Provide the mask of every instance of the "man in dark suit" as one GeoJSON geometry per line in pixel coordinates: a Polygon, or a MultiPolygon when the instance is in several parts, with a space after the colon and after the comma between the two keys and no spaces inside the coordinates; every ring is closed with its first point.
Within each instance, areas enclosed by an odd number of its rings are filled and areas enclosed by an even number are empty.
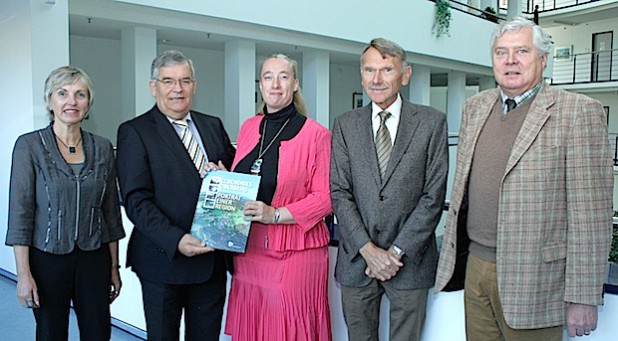
{"type": "Polygon", "coordinates": [[[446,117],[439,111],[403,100],[399,94],[400,87],[407,84],[411,75],[411,67],[407,65],[405,53],[401,47],[393,42],[380,38],[374,40],[365,48],[361,58],[362,86],[373,103],[337,117],[334,124],[331,169],[331,195],[341,234],[335,275],[341,286],[343,309],[350,340],[378,340],[378,328],[380,303],[383,292],[390,298],[390,340],[419,340],[425,316],[428,289],[434,284],[437,256],[434,232],[443,210],[448,166],[448,155],[446,117]]]}
{"type": "Polygon", "coordinates": [[[128,249],[127,262],[141,281],[148,340],[177,340],[183,309],[185,314],[185,340],[218,340],[226,291],[226,265],[224,253],[210,247],[189,233],[207,161],[221,163],[229,169],[235,153],[220,119],[190,110],[196,87],[192,61],[177,51],[166,51],[154,60],[151,69],[150,88],[157,104],[146,113],[124,123],[119,127],[117,160],[118,176],[126,212],[134,226],[128,249]]]}

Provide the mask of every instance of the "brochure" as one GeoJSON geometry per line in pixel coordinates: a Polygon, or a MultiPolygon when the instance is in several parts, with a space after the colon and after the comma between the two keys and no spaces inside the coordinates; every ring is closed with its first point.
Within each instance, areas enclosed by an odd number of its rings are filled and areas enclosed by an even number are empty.
{"type": "Polygon", "coordinates": [[[247,240],[250,228],[250,221],[244,220],[243,208],[247,202],[256,199],[261,176],[214,170],[209,172],[203,180],[190,233],[214,248],[241,253],[245,252],[247,240]]]}

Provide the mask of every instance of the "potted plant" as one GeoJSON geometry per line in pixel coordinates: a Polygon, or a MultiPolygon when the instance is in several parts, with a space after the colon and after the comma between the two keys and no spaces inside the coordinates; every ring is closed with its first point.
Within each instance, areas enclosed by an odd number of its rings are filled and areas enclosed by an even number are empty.
{"type": "Polygon", "coordinates": [[[436,36],[438,38],[445,34],[450,36],[450,23],[452,19],[450,10],[450,6],[447,0],[435,0],[435,8],[434,23],[432,27],[432,31],[436,36]]]}

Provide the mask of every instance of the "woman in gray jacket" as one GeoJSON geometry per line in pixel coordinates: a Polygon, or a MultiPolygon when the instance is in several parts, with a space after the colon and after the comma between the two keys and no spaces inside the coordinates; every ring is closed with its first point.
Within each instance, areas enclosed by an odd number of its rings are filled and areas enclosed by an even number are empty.
{"type": "Polygon", "coordinates": [[[68,340],[69,308],[72,301],[77,316],[81,340],[109,340],[111,335],[110,304],[119,294],[121,283],[119,272],[117,241],[125,236],[120,215],[113,150],[109,140],[82,130],[80,126],[93,102],[93,92],[89,76],[76,67],[62,67],[53,71],[46,80],[44,96],[46,105],[52,121],[48,127],[20,136],[14,147],[10,182],[9,205],[9,222],[6,244],[14,247],[17,275],[17,296],[22,306],[33,309],[37,325],[37,340],[68,340]]]}

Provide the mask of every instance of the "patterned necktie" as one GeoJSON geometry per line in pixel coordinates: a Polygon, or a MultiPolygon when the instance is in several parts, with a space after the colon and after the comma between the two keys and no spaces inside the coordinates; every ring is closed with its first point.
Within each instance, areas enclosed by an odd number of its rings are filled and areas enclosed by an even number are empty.
{"type": "Polygon", "coordinates": [[[194,137],[186,122],[182,120],[175,120],[174,123],[182,128],[182,131],[180,136],[181,140],[194,164],[199,173],[204,166],[206,162],[204,154],[201,149],[197,141],[194,137]]]}
{"type": "Polygon", "coordinates": [[[517,105],[516,101],[512,99],[508,98],[505,101],[506,106],[507,108],[507,112],[508,112],[514,109],[517,105]]]}
{"type": "Polygon", "coordinates": [[[384,180],[384,175],[386,171],[392,148],[392,146],[390,134],[385,124],[386,121],[392,114],[386,111],[379,112],[379,114],[381,121],[375,138],[376,150],[381,179],[384,180]]]}

